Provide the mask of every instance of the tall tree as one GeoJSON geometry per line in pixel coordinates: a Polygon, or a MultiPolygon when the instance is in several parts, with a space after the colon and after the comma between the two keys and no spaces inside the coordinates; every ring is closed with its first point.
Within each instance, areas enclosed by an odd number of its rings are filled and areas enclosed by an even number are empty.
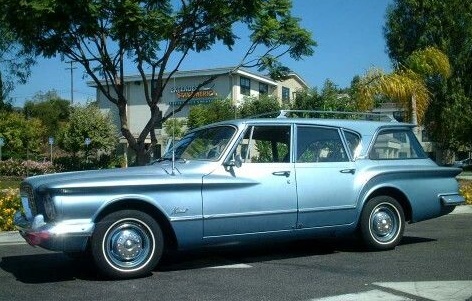
{"type": "Polygon", "coordinates": [[[442,81],[430,76],[426,83],[431,93],[431,102],[426,113],[426,126],[440,147],[446,149],[457,150],[466,145],[472,151],[472,131],[470,126],[463,126],[472,123],[472,2],[459,0],[394,0],[387,10],[385,30],[385,36],[387,41],[388,53],[395,66],[405,65],[407,59],[414,51],[431,46],[436,47],[448,56],[452,69],[452,74],[448,81],[442,81]]]}
{"type": "Polygon", "coordinates": [[[56,91],[49,91],[45,93],[38,93],[30,100],[25,103],[23,111],[25,116],[37,118],[41,120],[46,129],[46,138],[52,136],[56,137],[61,129],[69,119],[71,108],[69,101],[60,98],[56,91]]]}
{"type": "Polygon", "coordinates": [[[226,99],[224,100],[217,100],[213,101],[208,104],[202,104],[194,106],[190,109],[188,119],[187,126],[191,129],[211,123],[230,119],[235,118],[237,114],[236,107],[232,105],[231,100],[226,99]]]}
{"type": "Polygon", "coordinates": [[[9,93],[13,90],[15,83],[24,84],[29,76],[30,75],[31,67],[35,62],[34,57],[34,53],[25,49],[18,41],[13,32],[6,25],[2,16],[0,14],[0,110],[11,110],[11,100],[9,97],[9,93]]]}
{"type": "Polygon", "coordinates": [[[366,110],[373,109],[377,96],[385,96],[398,104],[407,113],[405,118],[415,124],[423,124],[424,117],[428,109],[431,95],[426,84],[427,80],[432,77],[445,79],[449,77],[451,73],[451,68],[447,56],[436,48],[429,47],[423,50],[419,50],[412,53],[405,61],[405,66],[401,65],[390,74],[386,74],[379,70],[372,70],[367,73],[365,77],[361,78],[357,85],[358,89],[359,105],[361,109],[366,110]]]}
{"type": "Polygon", "coordinates": [[[44,136],[44,127],[39,119],[35,118],[25,118],[22,114],[14,112],[0,112],[0,135],[4,140],[5,144],[2,149],[2,154],[3,158],[24,159],[30,159],[37,158],[41,153],[42,140],[44,136]]]}
{"type": "Polygon", "coordinates": [[[238,116],[244,118],[258,115],[266,113],[279,111],[282,107],[274,96],[264,95],[259,97],[246,97],[245,101],[241,105],[237,110],[238,116]]]}
{"type": "MultiPolygon", "coordinates": [[[[118,109],[121,125],[121,132],[137,155],[138,164],[146,164],[146,154],[145,139],[150,136],[153,144],[157,142],[154,132],[155,125],[163,122],[172,115],[162,116],[157,104],[161,101],[163,90],[190,52],[203,52],[209,50],[217,43],[221,43],[231,50],[238,38],[235,32],[235,24],[246,24],[251,43],[238,66],[258,67],[276,77],[284,76],[288,69],[280,64],[278,58],[287,54],[296,60],[313,53],[314,42],[310,32],[300,27],[298,19],[291,16],[291,0],[184,0],[180,1],[128,0],[119,1],[97,0],[65,1],[55,0],[33,0],[29,1],[3,0],[0,5],[0,9],[9,27],[16,32],[25,46],[47,57],[59,54],[82,65],[97,87],[118,109]],[[145,98],[151,114],[149,119],[138,137],[134,137],[129,128],[126,108],[129,101],[124,90],[125,63],[128,56],[142,79],[145,98]]],[[[202,87],[215,79],[216,75],[200,83],[197,87],[202,87]]],[[[197,89],[175,112],[180,111],[199,89],[197,89]]]]}
{"type": "Polygon", "coordinates": [[[356,111],[356,105],[352,97],[347,89],[341,89],[330,80],[326,79],[320,92],[319,93],[317,88],[309,89],[300,93],[298,92],[291,109],[298,110],[333,111],[356,111]]]}
{"type": "Polygon", "coordinates": [[[73,154],[76,156],[80,153],[91,153],[96,154],[100,152],[103,153],[108,153],[112,151],[116,145],[117,140],[115,134],[116,130],[108,116],[103,115],[97,106],[91,104],[84,106],[77,106],[72,109],[70,120],[61,131],[59,139],[59,146],[65,151],[73,154]]]}

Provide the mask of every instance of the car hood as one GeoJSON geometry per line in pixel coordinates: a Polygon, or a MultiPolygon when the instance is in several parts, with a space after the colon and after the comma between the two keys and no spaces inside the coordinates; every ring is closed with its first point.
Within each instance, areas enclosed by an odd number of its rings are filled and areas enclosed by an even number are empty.
{"type": "Polygon", "coordinates": [[[89,187],[100,187],[150,185],[154,185],[162,183],[173,184],[171,183],[202,181],[202,177],[214,170],[218,163],[214,162],[189,161],[183,162],[175,162],[173,169],[172,162],[166,161],[146,166],[112,169],[69,172],[51,174],[29,177],[24,182],[35,188],[52,189],[82,188],[89,187]]]}

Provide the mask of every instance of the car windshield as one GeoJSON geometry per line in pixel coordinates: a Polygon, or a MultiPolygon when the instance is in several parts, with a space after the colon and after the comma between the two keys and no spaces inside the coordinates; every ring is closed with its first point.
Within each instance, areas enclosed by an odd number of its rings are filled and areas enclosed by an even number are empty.
{"type": "Polygon", "coordinates": [[[216,127],[206,128],[194,131],[187,134],[170,148],[159,161],[167,160],[171,160],[173,156],[177,160],[218,160],[234,134],[236,130],[233,126],[214,126],[216,127]]]}

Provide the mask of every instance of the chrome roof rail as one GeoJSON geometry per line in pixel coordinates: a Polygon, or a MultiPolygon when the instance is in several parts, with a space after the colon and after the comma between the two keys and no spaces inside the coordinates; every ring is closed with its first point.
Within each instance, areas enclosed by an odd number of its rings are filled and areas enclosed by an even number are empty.
{"type": "Polygon", "coordinates": [[[254,116],[251,116],[251,118],[305,118],[328,119],[340,119],[361,120],[378,121],[393,122],[397,122],[394,117],[390,114],[359,112],[326,111],[308,110],[281,110],[279,111],[266,113],[254,116]]]}

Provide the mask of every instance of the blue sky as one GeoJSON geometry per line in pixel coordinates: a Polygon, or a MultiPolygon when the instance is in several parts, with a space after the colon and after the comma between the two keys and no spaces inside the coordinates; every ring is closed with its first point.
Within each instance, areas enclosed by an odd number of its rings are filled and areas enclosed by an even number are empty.
{"type": "MultiPolygon", "coordinates": [[[[386,52],[386,47],[383,35],[383,28],[385,21],[386,9],[391,0],[293,0],[293,15],[302,19],[302,26],[312,32],[313,37],[318,44],[312,57],[306,58],[302,61],[295,61],[288,58],[284,58],[284,63],[303,78],[310,87],[321,87],[326,79],[330,79],[341,88],[349,86],[353,76],[364,74],[369,68],[374,67],[390,70],[390,62],[386,52]]],[[[33,69],[32,74],[27,84],[23,85],[18,85],[11,95],[15,106],[22,106],[25,100],[32,98],[34,94],[40,91],[56,90],[60,96],[66,99],[70,99],[71,83],[69,65],[57,58],[51,59],[41,59],[33,69]]],[[[241,40],[237,42],[232,53],[223,47],[216,47],[211,51],[190,56],[179,70],[190,70],[232,66],[238,64],[246,49],[244,41],[244,33],[240,31],[241,40]]],[[[79,103],[95,99],[95,90],[85,84],[90,79],[84,76],[83,70],[78,65],[74,72],[74,100],[79,103]]],[[[131,70],[127,75],[134,75],[138,73],[131,70]]]]}

